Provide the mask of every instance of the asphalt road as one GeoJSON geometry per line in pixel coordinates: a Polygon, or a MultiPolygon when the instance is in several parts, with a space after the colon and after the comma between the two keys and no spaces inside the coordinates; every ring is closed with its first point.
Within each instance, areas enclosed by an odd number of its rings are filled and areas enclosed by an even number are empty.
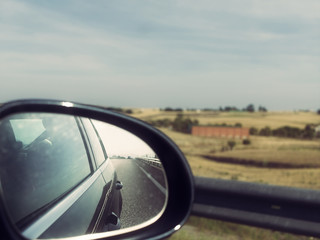
{"type": "Polygon", "coordinates": [[[123,184],[122,192],[123,202],[121,217],[120,217],[122,228],[126,228],[140,224],[156,216],[164,207],[166,197],[165,178],[160,168],[148,165],[138,160],[132,159],[112,159],[113,164],[117,172],[118,178],[123,184]]]}

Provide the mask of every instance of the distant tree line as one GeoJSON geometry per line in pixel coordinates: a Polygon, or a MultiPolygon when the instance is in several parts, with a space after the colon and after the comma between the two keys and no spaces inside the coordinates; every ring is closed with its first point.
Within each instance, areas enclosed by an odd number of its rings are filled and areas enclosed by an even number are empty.
{"type": "MultiPolygon", "coordinates": [[[[220,106],[219,111],[223,112],[238,111],[248,112],[252,113],[256,111],[255,108],[256,107],[252,104],[249,104],[249,105],[241,109],[241,110],[234,106],[227,106],[223,108],[221,107],[220,106]]],[[[259,106],[258,109],[259,112],[266,112],[268,111],[266,107],[262,106],[259,106]]]]}
{"type": "MultiPolygon", "coordinates": [[[[268,112],[267,108],[263,106],[260,105],[256,110],[255,106],[252,104],[250,104],[245,107],[241,109],[238,108],[234,106],[229,106],[221,107],[221,105],[218,109],[212,108],[204,108],[200,109],[194,108],[189,108],[185,109],[181,108],[174,108],[168,107],[161,109],[160,110],[160,111],[171,112],[182,112],[186,110],[187,111],[200,111],[198,110],[205,112],[233,112],[231,111],[238,112],[257,112],[255,111],[262,112],[268,112]]],[[[316,113],[320,115],[320,110],[319,108],[316,112],[316,113]]],[[[298,110],[301,111],[306,112],[310,112],[310,110],[298,110]]],[[[117,109],[119,108],[114,108],[117,109]]]]}
{"type": "Polygon", "coordinates": [[[108,107],[104,108],[104,109],[120,113],[127,114],[131,114],[134,112],[130,109],[126,109],[114,107],[108,107]]]}
{"type": "Polygon", "coordinates": [[[160,109],[160,111],[171,112],[183,112],[183,109],[181,108],[175,108],[167,107],[163,109],[160,109]]]}
{"type": "Polygon", "coordinates": [[[173,121],[167,118],[163,119],[152,120],[146,121],[151,125],[155,127],[166,127],[164,128],[171,127],[173,122],[173,121]]]}
{"type": "MultiPolygon", "coordinates": [[[[192,126],[196,126],[199,125],[199,121],[196,119],[192,119],[183,115],[182,113],[179,113],[173,121],[168,118],[153,120],[149,120],[148,123],[155,127],[162,127],[166,128],[170,127],[174,130],[180,132],[187,133],[191,133],[192,126]]],[[[234,125],[223,123],[221,124],[211,124],[207,126],[220,127],[227,127],[238,128],[242,128],[242,124],[240,123],[235,123],[234,125]]]]}
{"type": "MultiPolygon", "coordinates": [[[[261,129],[255,127],[251,127],[249,130],[250,135],[263,136],[269,136],[289,138],[303,139],[307,139],[320,138],[320,133],[315,131],[317,125],[311,124],[307,124],[304,129],[289,126],[285,126],[273,129],[267,126],[261,129]]],[[[199,121],[196,119],[192,119],[183,115],[182,113],[179,113],[174,120],[168,119],[169,118],[148,121],[148,123],[155,127],[164,127],[166,128],[171,127],[175,131],[186,133],[191,133],[192,126],[196,126],[199,125],[199,121]]],[[[237,123],[233,125],[223,123],[221,124],[212,124],[207,126],[224,127],[232,127],[241,128],[243,124],[237,123]]],[[[243,143],[246,144],[251,144],[249,143],[243,143]]]]}
{"type": "Polygon", "coordinates": [[[222,112],[238,111],[240,111],[237,107],[231,106],[225,106],[227,107],[222,108],[224,107],[219,107],[219,111],[222,112]]]}
{"type": "Polygon", "coordinates": [[[271,128],[267,126],[259,130],[255,127],[251,127],[249,131],[250,135],[267,136],[284,137],[288,138],[307,139],[312,139],[317,137],[319,138],[320,137],[319,133],[316,133],[315,128],[315,126],[311,124],[307,124],[304,129],[302,129],[295,127],[285,126],[275,129],[271,129],[271,128]]]}
{"type": "MultiPolygon", "coordinates": [[[[210,108],[206,108],[200,109],[199,110],[206,112],[212,111],[213,112],[219,112],[217,111],[224,112],[238,111],[241,112],[255,112],[256,110],[254,105],[253,104],[249,104],[249,105],[241,109],[238,108],[234,106],[229,106],[221,107],[220,105],[219,109],[210,108]]],[[[171,112],[182,112],[185,110],[181,108],[175,108],[167,107],[163,109],[160,109],[160,111],[171,112]]],[[[263,106],[259,106],[257,110],[257,111],[262,112],[266,112],[268,111],[267,108],[263,106]]],[[[196,111],[199,109],[192,108],[188,108],[187,111],[196,111]]]]}
{"type": "Polygon", "coordinates": [[[197,119],[193,120],[188,117],[186,117],[182,114],[178,114],[174,120],[171,120],[167,118],[163,119],[153,120],[147,122],[150,124],[156,127],[172,127],[173,130],[180,132],[187,133],[191,133],[192,126],[199,125],[199,121],[197,119]]]}
{"type": "Polygon", "coordinates": [[[106,110],[107,110],[120,113],[125,114],[132,114],[133,112],[133,110],[128,108],[126,109],[125,109],[118,107],[108,107],[93,105],[87,104],[87,106],[96,107],[106,110]]]}
{"type": "Polygon", "coordinates": [[[242,128],[242,124],[240,123],[235,123],[234,125],[230,124],[223,123],[221,124],[210,124],[207,126],[221,127],[225,127],[238,128],[242,128]]]}

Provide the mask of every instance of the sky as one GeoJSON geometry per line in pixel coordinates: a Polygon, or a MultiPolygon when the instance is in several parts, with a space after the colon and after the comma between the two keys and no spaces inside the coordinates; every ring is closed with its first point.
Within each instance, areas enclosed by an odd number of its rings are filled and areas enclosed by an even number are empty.
{"type": "Polygon", "coordinates": [[[192,1],[182,0],[166,0],[156,1],[132,0],[84,1],[78,0],[34,1],[0,0],[0,102],[26,98],[40,98],[65,100],[98,105],[118,107],[147,107],[217,108],[224,106],[246,107],[250,103],[263,106],[270,110],[279,110],[320,109],[320,0],[270,0],[266,1],[250,0],[207,0],[192,1]]]}
{"type": "Polygon", "coordinates": [[[155,157],[155,153],[148,144],[147,144],[139,138],[131,133],[123,129],[118,127],[101,121],[93,120],[93,122],[98,131],[101,138],[103,142],[109,157],[117,156],[126,157],[155,157]]]}

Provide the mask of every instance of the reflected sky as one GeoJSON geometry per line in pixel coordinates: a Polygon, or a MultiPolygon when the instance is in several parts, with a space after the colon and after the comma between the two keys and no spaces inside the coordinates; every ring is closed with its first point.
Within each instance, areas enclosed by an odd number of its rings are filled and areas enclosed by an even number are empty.
{"type": "Polygon", "coordinates": [[[99,121],[95,120],[92,120],[104,144],[109,157],[116,156],[129,157],[127,156],[134,157],[144,157],[146,156],[151,157],[155,157],[154,151],[143,141],[131,133],[116,126],[99,121]]]}

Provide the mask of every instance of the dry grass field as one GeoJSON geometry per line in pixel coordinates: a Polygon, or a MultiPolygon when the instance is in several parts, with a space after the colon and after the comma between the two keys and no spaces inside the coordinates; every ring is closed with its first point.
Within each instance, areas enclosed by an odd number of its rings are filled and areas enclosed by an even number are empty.
{"type": "MultiPolygon", "coordinates": [[[[201,137],[175,132],[166,128],[159,128],[176,143],[185,155],[190,165],[194,175],[199,176],[227,179],[238,181],[246,181],[267,184],[308,188],[316,190],[320,189],[320,148],[320,140],[301,140],[285,138],[250,136],[251,145],[243,145],[241,139],[235,139],[236,144],[233,150],[221,151],[222,148],[227,146],[230,139],[201,137]]],[[[201,125],[218,124],[226,123],[232,125],[239,123],[244,127],[255,127],[259,129],[268,126],[272,129],[285,126],[304,128],[306,124],[315,124],[320,125],[320,116],[311,112],[287,112],[253,113],[232,112],[228,113],[206,112],[183,112],[192,119],[198,119],[201,125]]],[[[211,239],[218,240],[222,239],[233,240],[244,239],[248,240],[273,239],[277,240],[292,239],[315,239],[306,237],[288,234],[230,223],[195,217],[191,217],[186,225],[169,239],[211,239]]],[[[133,116],[146,121],[168,118],[172,120],[176,117],[177,112],[161,112],[157,110],[142,109],[134,112],[133,116]]]]}
{"type": "Polygon", "coordinates": [[[285,139],[262,137],[251,137],[252,144],[248,146],[244,146],[240,140],[237,140],[237,144],[232,151],[218,152],[221,147],[227,144],[228,139],[220,139],[192,136],[188,134],[179,133],[164,129],[160,129],[176,142],[185,155],[190,165],[194,175],[199,176],[245,181],[278,185],[299,187],[315,189],[320,189],[320,183],[318,179],[320,175],[320,141],[306,141],[291,139],[285,139]],[[227,163],[216,161],[203,157],[203,155],[231,158],[240,163],[227,163]],[[291,166],[289,168],[281,167],[267,167],[271,162],[280,163],[285,163],[291,166]],[[262,162],[257,168],[256,164],[247,163],[240,160],[250,160],[254,162],[262,162]]]}
{"type": "Polygon", "coordinates": [[[262,128],[266,126],[273,128],[275,128],[287,125],[294,127],[304,128],[306,124],[311,123],[319,122],[319,115],[312,112],[280,112],[262,113],[258,112],[254,113],[240,112],[232,112],[228,113],[219,113],[217,117],[212,118],[208,117],[200,117],[199,119],[201,124],[205,124],[220,123],[225,122],[228,124],[234,124],[238,122],[242,123],[243,127],[251,127],[262,128]]]}
{"type": "MultiPolygon", "coordinates": [[[[220,124],[224,123],[232,125],[236,123],[242,123],[243,127],[251,127],[262,128],[268,126],[272,128],[276,128],[287,125],[293,127],[304,128],[306,124],[315,123],[320,123],[320,116],[313,112],[294,112],[290,111],[276,112],[269,112],[265,113],[261,112],[250,113],[246,112],[225,112],[187,111],[182,112],[184,115],[194,119],[198,119],[201,125],[220,124]]],[[[132,116],[144,120],[154,120],[167,118],[170,119],[174,119],[178,112],[170,112],[160,111],[157,109],[135,109],[132,116]]]]}
{"type": "Polygon", "coordinates": [[[290,234],[274,231],[253,227],[220,221],[209,219],[191,216],[188,221],[183,228],[169,238],[171,240],[316,240],[316,238],[297,235],[290,234]]]}

